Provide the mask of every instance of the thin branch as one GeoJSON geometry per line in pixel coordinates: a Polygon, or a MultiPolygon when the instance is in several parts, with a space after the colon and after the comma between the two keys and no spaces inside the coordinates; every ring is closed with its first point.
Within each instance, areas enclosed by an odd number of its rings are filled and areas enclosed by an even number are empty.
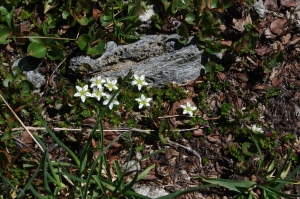
{"type": "Polygon", "coordinates": [[[39,147],[40,148],[43,153],[44,151],[42,147],[34,137],[28,129],[21,120],[16,114],[10,106],[3,97],[1,93],[0,96],[0,97],[3,101],[13,114],[22,126],[32,138],[39,147]]]}
{"type": "Polygon", "coordinates": [[[52,37],[38,36],[19,36],[17,37],[6,37],[9,38],[26,38],[30,39],[30,38],[34,39],[37,38],[44,39],[48,39],[63,40],[71,40],[75,41],[77,39],[64,38],[52,37]]]}
{"type": "MultiPolygon", "coordinates": [[[[158,117],[158,119],[172,118],[177,117],[191,117],[192,118],[197,116],[182,115],[168,115],[170,116],[166,116],[158,117]]],[[[220,116],[219,116],[215,118],[202,118],[207,121],[210,120],[216,120],[220,118],[220,116]]]]}
{"type": "Polygon", "coordinates": [[[175,146],[184,148],[185,149],[190,152],[191,152],[199,158],[199,166],[202,167],[202,159],[199,153],[194,150],[190,147],[185,146],[171,141],[167,138],[168,144],[172,145],[172,146],[176,145],[175,146]]]}
{"type": "MultiPolygon", "coordinates": [[[[134,128],[132,128],[128,127],[130,128],[112,129],[104,129],[103,131],[106,132],[110,131],[119,132],[124,132],[131,131],[143,133],[148,134],[150,134],[150,132],[154,132],[156,130],[145,130],[134,128]]],[[[56,131],[78,131],[78,132],[83,130],[87,130],[89,132],[93,131],[91,130],[93,129],[86,129],[78,128],[80,129],[68,128],[54,128],[51,130],[56,131]]],[[[174,132],[190,131],[200,129],[198,128],[192,128],[188,129],[178,129],[170,130],[174,132]]],[[[30,130],[47,130],[43,127],[35,127],[27,126],[26,128],[30,130]]],[[[12,131],[17,131],[25,129],[22,127],[17,127],[19,128],[13,128],[12,131]]],[[[96,130],[97,132],[101,132],[102,130],[96,130]]]]}

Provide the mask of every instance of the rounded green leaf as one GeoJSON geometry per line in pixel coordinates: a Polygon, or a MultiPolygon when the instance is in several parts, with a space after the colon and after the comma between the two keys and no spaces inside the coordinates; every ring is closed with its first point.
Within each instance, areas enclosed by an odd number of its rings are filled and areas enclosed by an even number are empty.
{"type": "Polygon", "coordinates": [[[42,58],[46,56],[47,52],[47,49],[45,45],[40,43],[30,43],[27,49],[28,55],[38,58],[42,58]]]}
{"type": "Polygon", "coordinates": [[[195,25],[194,21],[195,19],[195,15],[191,13],[189,13],[188,15],[187,13],[185,20],[188,24],[195,25]]]}
{"type": "Polygon", "coordinates": [[[49,50],[47,56],[52,60],[58,60],[63,58],[63,50],[58,46],[52,45],[51,48],[51,50],[49,50]]]}
{"type": "Polygon", "coordinates": [[[86,17],[85,16],[80,19],[76,16],[76,19],[79,24],[80,22],[80,25],[85,26],[89,23],[89,19],[86,17]]]}
{"type": "Polygon", "coordinates": [[[97,46],[96,47],[92,47],[88,46],[87,50],[87,54],[91,55],[92,56],[97,56],[103,53],[105,49],[105,41],[99,41],[97,46]]]}
{"type": "Polygon", "coordinates": [[[41,36],[37,34],[31,34],[29,38],[29,40],[33,43],[43,43],[42,39],[37,37],[41,36]]]}
{"type": "Polygon", "coordinates": [[[6,44],[10,42],[7,40],[6,40],[8,36],[10,33],[10,29],[8,28],[2,28],[0,31],[0,44],[6,44]]]}
{"type": "Polygon", "coordinates": [[[89,35],[85,34],[82,34],[78,39],[78,45],[81,50],[83,50],[88,44],[90,40],[91,39],[89,35]]]}

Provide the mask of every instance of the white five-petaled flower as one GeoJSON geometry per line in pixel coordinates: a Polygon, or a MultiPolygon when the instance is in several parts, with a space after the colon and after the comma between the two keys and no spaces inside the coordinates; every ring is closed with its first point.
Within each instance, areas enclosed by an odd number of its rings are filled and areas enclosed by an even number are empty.
{"type": "Polygon", "coordinates": [[[98,98],[97,99],[99,102],[101,99],[101,97],[108,95],[103,91],[104,87],[103,89],[102,85],[97,86],[99,87],[94,87],[93,90],[92,97],[98,98]]]}
{"type": "Polygon", "coordinates": [[[196,107],[191,105],[190,102],[186,102],[188,103],[185,105],[180,105],[183,109],[183,111],[184,109],[183,114],[190,114],[188,115],[193,116],[193,110],[194,112],[197,108],[196,107]]]}
{"type": "Polygon", "coordinates": [[[78,92],[73,95],[76,97],[81,97],[82,102],[85,102],[86,97],[92,97],[92,95],[88,90],[88,85],[83,86],[85,87],[76,86],[77,91],[78,92]]]}
{"type": "Polygon", "coordinates": [[[117,80],[111,80],[107,78],[106,81],[106,83],[104,85],[109,91],[116,90],[119,88],[116,86],[117,82],[117,80]]]}
{"type": "Polygon", "coordinates": [[[254,132],[258,133],[262,133],[265,132],[261,129],[263,128],[255,124],[253,126],[252,124],[251,130],[254,132]]]}
{"type": "Polygon", "coordinates": [[[145,106],[150,106],[150,103],[149,102],[153,99],[151,98],[147,98],[142,94],[140,98],[136,98],[135,100],[139,102],[139,108],[140,110],[143,106],[147,107],[145,106]]]}
{"type": "Polygon", "coordinates": [[[92,82],[92,83],[90,87],[92,88],[96,86],[97,87],[99,88],[102,87],[102,83],[106,83],[105,82],[104,78],[103,80],[101,76],[96,76],[98,77],[94,77],[89,80],[92,82]]]}
{"type": "Polygon", "coordinates": [[[145,77],[144,75],[140,75],[140,76],[136,74],[134,74],[134,81],[132,81],[132,85],[136,85],[138,86],[138,90],[141,90],[142,86],[147,85],[149,84],[145,81],[145,77]]]}
{"type": "MultiPolygon", "coordinates": [[[[112,109],[114,105],[119,105],[119,102],[116,100],[117,94],[114,99],[113,99],[109,105],[109,109],[111,110],[112,109]]],[[[106,98],[107,98],[103,103],[103,105],[107,105],[109,102],[112,96],[110,94],[106,94],[106,98]]]]}

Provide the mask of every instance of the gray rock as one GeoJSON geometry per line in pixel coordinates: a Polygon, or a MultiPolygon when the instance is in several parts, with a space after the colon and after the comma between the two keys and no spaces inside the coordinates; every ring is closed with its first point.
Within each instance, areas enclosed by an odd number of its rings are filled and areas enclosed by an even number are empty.
{"type": "Polygon", "coordinates": [[[148,186],[140,184],[135,184],[133,187],[133,189],[135,192],[153,199],[160,197],[165,196],[169,194],[169,192],[168,192],[162,188],[157,187],[153,186],[148,186]]]}
{"type": "Polygon", "coordinates": [[[40,89],[42,85],[46,83],[46,78],[40,73],[38,68],[40,63],[38,59],[31,57],[25,57],[15,61],[12,66],[12,68],[16,67],[17,66],[23,70],[23,74],[25,74],[27,78],[27,80],[31,82],[35,87],[36,89],[40,89]]]}
{"type": "Polygon", "coordinates": [[[132,160],[131,161],[124,163],[121,167],[122,172],[126,171],[126,173],[129,173],[134,171],[141,170],[140,164],[136,161],[132,160]]]}
{"type": "Polygon", "coordinates": [[[203,52],[198,49],[192,37],[189,42],[185,45],[180,44],[178,41],[179,36],[174,34],[175,35],[148,35],[143,37],[138,41],[134,43],[126,45],[118,45],[111,41],[107,43],[106,50],[101,57],[95,59],[82,55],[71,58],[69,65],[69,69],[73,72],[84,63],[88,64],[92,67],[94,75],[101,75],[107,77],[115,77],[126,76],[130,70],[134,73],[141,75],[144,74],[150,85],[154,86],[161,87],[170,82],[181,84],[195,80],[200,74],[201,70],[205,67],[201,64],[203,52]]]}

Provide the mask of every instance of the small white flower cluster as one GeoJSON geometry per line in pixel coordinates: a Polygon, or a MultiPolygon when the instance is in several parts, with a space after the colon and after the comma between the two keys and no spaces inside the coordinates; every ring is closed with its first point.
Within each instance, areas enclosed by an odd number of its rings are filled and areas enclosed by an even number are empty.
{"type": "Polygon", "coordinates": [[[190,102],[187,102],[186,105],[180,105],[183,109],[183,114],[190,114],[188,115],[193,116],[193,112],[197,109],[196,107],[191,105],[190,102]]]}
{"type": "Polygon", "coordinates": [[[261,129],[263,128],[255,124],[253,126],[252,124],[251,130],[254,132],[259,133],[263,133],[265,132],[261,129]]]}
{"type": "MultiPolygon", "coordinates": [[[[100,101],[102,97],[103,97],[107,98],[103,101],[103,105],[107,105],[110,100],[112,96],[104,91],[105,88],[110,91],[117,90],[118,88],[117,84],[117,80],[114,79],[112,80],[108,78],[104,79],[103,80],[101,76],[99,76],[91,78],[90,82],[91,82],[90,88],[94,89],[93,90],[93,92],[91,94],[88,89],[88,85],[83,86],[85,87],[76,86],[77,91],[78,92],[73,95],[76,97],[80,97],[83,103],[84,101],[85,103],[86,97],[93,97],[100,101]]],[[[113,99],[109,106],[110,109],[112,109],[114,105],[119,105],[119,102],[115,99],[113,99]]]]}
{"type": "MultiPolygon", "coordinates": [[[[112,80],[108,78],[104,79],[103,80],[101,76],[99,76],[91,78],[90,82],[91,82],[90,88],[92,88],[94,92],[90,93],[88,89],[88,85],[82,86],[84,87],[76,86],[77,92],[73,95],[76,97],[80,97],[83,103],[84,101],[85,103],[86,97],[95,97],[99,102],[103,96],[107,99],[103,101],[103,105],[107,105],[109,102],[112,96],[109,94],[105,92],[105,88],[110,91],[113,91],[118,89],[117,82],[116,78],[112,80]]],[[[134,74],[134,80],[132,81],[132,85],[136,85],[138,86],[138,90],[141,90],[142,86],[145,86],[149,84],[145,81],[145,77],[144,75],[140,75],[134,74]]],[[[153,99],[151,98],[147,98],[142,94],[140,98],[136,98],[135,100],[140,103],[139,104],[139,109],[141,109],[144,105],[145,107],[150,106],[149,102],[153,99]]],[[[115,99],[113,99],[110,104],[108,108],[112,109],[114,105],[119,105],[119,102],[115,99]]]]}

